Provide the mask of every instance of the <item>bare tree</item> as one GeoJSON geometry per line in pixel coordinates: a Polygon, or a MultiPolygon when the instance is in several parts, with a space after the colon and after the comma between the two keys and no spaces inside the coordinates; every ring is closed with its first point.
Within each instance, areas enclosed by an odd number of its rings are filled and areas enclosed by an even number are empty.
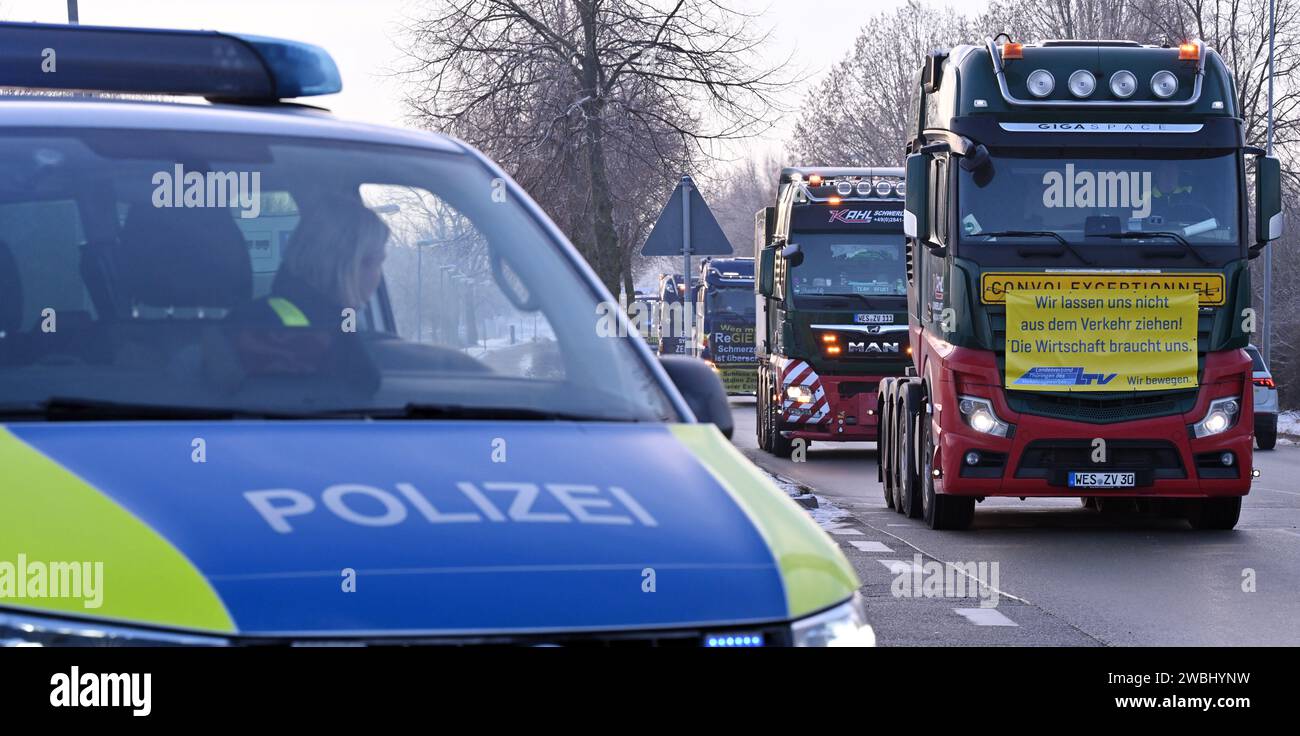
{"type": "Polygon", "coordinates": [[[770,127],[777,93],[787,84],[776,69],[757,64],[756,51],[766,37],[753,31],[751,18],[711,0],[443,0],[431,17],[410,25],[407,51],[414,62],[407,75],[415,84],[406,98],[416,123],[447,129],[478,146],[538,188],[555,186],[581,205],[558,218],[611,291],[631,281],[624,240],[645,229],[632,218],[620,223],[618,172],[627,172],[634,161],[655,164],[661,172],[680,173],[680,164],[709,153],[709,142],[752,135],[770,127]],[[540,162],[564,164],[538,175],[540,162]]]}
{"type": "Polygon", "coordinates": [[[899,9],[874,16],[863,27],[853,49],[806,98],[790,142],[794,160],[804,165],[901,165],[904,146],[914,121],[917,84],[916,76],[926,54],[935,49],[950,47],[975,34],[968,20],[950,10],[940,9],[912,0],[899,9]]]}

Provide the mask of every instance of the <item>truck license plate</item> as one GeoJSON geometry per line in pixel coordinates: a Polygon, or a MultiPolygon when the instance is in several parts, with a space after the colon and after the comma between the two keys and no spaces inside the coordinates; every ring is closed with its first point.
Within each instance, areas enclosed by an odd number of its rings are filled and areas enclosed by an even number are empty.
{"type": "Polygon", "coordinates": [[[1072,472],[1069,476],[1069,486],[1083,488],[1127,488],[1136,486],[1136,474],[1132,472],[1072,472]]]}

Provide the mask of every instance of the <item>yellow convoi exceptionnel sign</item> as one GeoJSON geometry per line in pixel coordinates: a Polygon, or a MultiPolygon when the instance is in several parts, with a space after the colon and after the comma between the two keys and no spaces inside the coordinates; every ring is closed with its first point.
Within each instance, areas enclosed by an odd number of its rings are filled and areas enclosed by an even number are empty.
{"type": "Polygon", "coordinates": [[[1001,304],[1006,302],[1006,295],[1009,291],[1060,292],[1071,290],[1088,291],[1111,290],[1159,293],[1186,291],[1197,292],[1200,306],[1219,306],[1225,304],[1225,282],[1222,273],[1194,273],[1172,274],[1000,272],[987,272],[981,275],[981,299],[984,304],[1001,304]]]}

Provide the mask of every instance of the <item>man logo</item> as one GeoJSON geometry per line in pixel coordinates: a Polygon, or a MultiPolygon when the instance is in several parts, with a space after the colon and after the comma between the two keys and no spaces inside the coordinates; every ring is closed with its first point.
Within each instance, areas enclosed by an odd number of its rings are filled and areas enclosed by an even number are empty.
{"type": "Polygon", "coordinates": [[[897,354],[901,352],[901,344],[897,342],[888,342],[884,343],[872,342],[848,342],[848,353],[875,354],[897,354]]]}

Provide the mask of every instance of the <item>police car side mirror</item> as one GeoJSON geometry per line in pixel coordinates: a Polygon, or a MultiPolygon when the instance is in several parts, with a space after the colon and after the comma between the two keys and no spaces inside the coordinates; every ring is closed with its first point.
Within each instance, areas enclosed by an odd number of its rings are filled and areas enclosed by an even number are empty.
{"type": "Polygon", "coordinates": [[[786,260],[789,267],[797,267],[802,264],[804,258],[804,254],[799,244],[790,244],[781,250],[782,257],[786,260]]]}
{"type": "Polygon", "coordinates": [[[1280,160],[1274,156],[1261,155],[1256,157],[1255,197],[1256,201],[1256,241],[1260,246],[1280,238],[1283,232],[1284,220],[1281,191],[1281,169],[1280,160]]]}
{"type": "Polygon", "coordinates": [[[730,439],[734,432],[734,423],[725,388],[720,377],[705,361],[685,356],[663,355],[660,359],[661,364],[683,397],[699,422],[715,424],[723,435],[730,439]]]}

